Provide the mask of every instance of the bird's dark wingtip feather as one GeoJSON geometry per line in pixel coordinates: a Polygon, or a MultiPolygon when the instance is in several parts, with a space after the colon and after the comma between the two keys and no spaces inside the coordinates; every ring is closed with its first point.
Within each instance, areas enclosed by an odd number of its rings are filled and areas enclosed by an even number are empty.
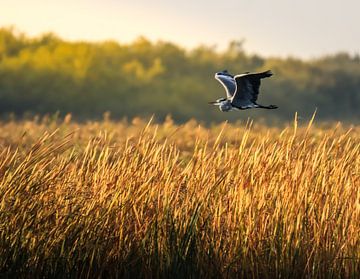
{"type": "Polygon", "coordinates": [[[270,70],[268,70],[265,72],[263,73],[267,76],[265,77],[269,77],[273,75],[273,72],[270,70]]]}

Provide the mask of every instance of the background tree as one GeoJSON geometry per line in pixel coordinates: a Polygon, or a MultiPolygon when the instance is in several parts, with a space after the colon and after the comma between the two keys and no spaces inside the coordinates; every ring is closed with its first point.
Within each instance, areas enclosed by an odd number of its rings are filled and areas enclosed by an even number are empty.
{"type": "Polygon", "coordinates": [[[218,51],[215,47],[202,45],[189,51],[172,43],[162,41],[152,42],[142,37],[129,44],[122,44],[112,41],[108,41],[97,43],[65,41],[50,32],[39,37],[31,38],[11,28],[1,28],[0,33],[0,114],[5,115],[13,112],[19,115],[30,112],[44,114],[59,111],[62,115],[71,112],[77,119],[100,118],[106,110],[115,118],[154,115],[159,119],[164,119],[169,113],[179,122],[194,118],[207,122],[253,118],[264,118],[269,121],[291,121],[296,110],[301,117],[309,117],[317,107],[319,118],[323,120],[342,120],[352,122],[359,122],[360,114],[360,60],[359,55],[340,53],[305,61],[290,57],[285,59],[248,54],[243,47],[243,41],[232,41],[226,50],[218,51]],[[209,107],[207,102],[224,95],[223,87],[213,78],[215,71],[226,69],[234,73],[272,69],[274,77],[267,80],[260,97],[263,103],[277,104],[280,108],[272,113],[256,110],[239,113],[221,113],[214,107],[209,107]]]}

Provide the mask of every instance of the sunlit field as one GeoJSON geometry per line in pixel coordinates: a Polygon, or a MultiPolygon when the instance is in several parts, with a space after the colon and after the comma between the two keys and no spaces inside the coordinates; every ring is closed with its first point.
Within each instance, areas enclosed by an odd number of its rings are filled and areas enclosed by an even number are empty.
{"type": "Polygon", "coordinates": [[[0,277],[111,278],[360,278],[360,127],[312,122],[302,123],[295,121],[284,127],[271,127],[253,123],[222,124],[205,127],[194,120],[178,126],[169,118],[163,123],[139,119],[115,122],[108,119],[98,122],[75,123],[69,115],[63,119],[41,118],[0,123],[0,277]]]}

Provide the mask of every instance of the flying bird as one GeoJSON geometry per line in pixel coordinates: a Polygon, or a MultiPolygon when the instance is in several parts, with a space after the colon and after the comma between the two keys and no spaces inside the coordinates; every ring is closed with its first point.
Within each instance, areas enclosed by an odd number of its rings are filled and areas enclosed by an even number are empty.
{"type": "Polygon", "coordinates": [[[252,73],[248,72],[241,74],[233,76],[226,70],[215,73],[215,78],[222,84],[226,91],[227,98],[221,98],[213,102],[209,102],[209,104],[218,105],[220,110],[224,112],[235,110],[242,110],[254,108],[271,109],[275,109],[279,107],[273,105],[265,106],[261,105],[256,102],[258,97],[261,79],[269,77],[273,75],[270,70],[264,72],[258,73],[252,73]]]}

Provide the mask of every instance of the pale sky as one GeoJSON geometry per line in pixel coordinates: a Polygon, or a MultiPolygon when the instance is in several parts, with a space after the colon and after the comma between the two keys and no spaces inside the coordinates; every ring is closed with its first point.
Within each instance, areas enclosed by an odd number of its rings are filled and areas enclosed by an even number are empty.
{"type": "Polygon", "coordinates": [[[290,55],[303,58],[309,58],[341,51],[346,51],[352,54],[360,54],[360,0],[244,0],[240,1],[230,0],[217,1],[209,0],[183,0],[179,1],[151,0],[0,0],[0,27],[13,25],[20,31],[32,36],[37,36],[45,32],[53,32],[65,39],[96,41],[110,39],[124,43],[128,43],[142,35],[153,41],[160,40],[170,41],[185,47],[190,48],[203,44],[210,46],[216,45],[218,49],[222,49],[228,45],[229,41],[245,39],[245,48],[248,52],[268,56],[280,56],[284,57],[290,55]]]}

